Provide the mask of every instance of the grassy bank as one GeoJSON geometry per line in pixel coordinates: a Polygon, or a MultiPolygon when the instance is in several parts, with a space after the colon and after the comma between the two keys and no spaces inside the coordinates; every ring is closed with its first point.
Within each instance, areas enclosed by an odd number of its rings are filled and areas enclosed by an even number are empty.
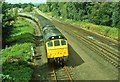
{"type": "Polygon", "coordinates": [[[31,79],[32,75],[32,71],[30,61],[32,57],[31,48],[32,45],[33,47],[34,37],[34,31],[33,27],[30,23],[25,20],[21,18],[18,18],[16,22],[12,28],[13,28],[12,33],[8,39],[7,40],[7,41],[9,44],[10,45],[5,47],[7,48],[3,49],[2,50],[2,66],[3,70],[2,71],[3,75],[1,75],[3,80],[3,81],[8,82],[12,82],[11,80],[13,80],[13,82],[28,82],[31,79]]]}
{"type": "Polygon", "coordinates": [[[99,34],[103,35],[107,37],[110,37],[111,39],[118,40],[118,29],[114,27],[103,26],[101,25],[96,25],[91,23],[78,21],[67,20],[69,19],[63,21],[67,22],[65,23],[70,23],[70,24],[79,26],[84,29],[89,30],[93,32],[95,32],[99,34]]]}
{"type": "MultiPolygon", "coordinates": [[[[93,32],[97,33],[106,37],[108,37],[114,40],[118,40],[118,29],[115,27],[111,27],[100,25],[96,25],[92,23],[85,22],[81,21],[76,21],[68,19],[64,19],[59,17],[57,17],[57,19],[65,22],[73,25],[78,26],[84,29],[89,30],[93,32]]],[[[45,14],[49,15],[47,16],[52,16],[52,13],[50,12],[45,14]]]]}

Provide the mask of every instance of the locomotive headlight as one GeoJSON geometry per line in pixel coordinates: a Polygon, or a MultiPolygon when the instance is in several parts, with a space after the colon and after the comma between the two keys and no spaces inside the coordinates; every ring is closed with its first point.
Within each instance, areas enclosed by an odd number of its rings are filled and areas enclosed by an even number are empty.
{"type": "Polygon", "coordinates": [[[61,36],[58,37],[61,38],[61,36]]]}
{"type": "Polygon", "coordinates": [[[54,37],[51,38],[54,39],[54,37]]]}
{"type": "Polygon", "coordinates": [[[64,50],[66,50],[65,48],[64,50]]]}

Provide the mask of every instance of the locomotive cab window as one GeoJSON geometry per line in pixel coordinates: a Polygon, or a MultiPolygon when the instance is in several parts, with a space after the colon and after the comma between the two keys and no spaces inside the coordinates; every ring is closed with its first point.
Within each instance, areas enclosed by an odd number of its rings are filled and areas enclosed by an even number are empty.
{"type": "Polygon", "coordinates": [[[54,42],[54,46],[60,46],[60,44],[59,40],[55,40],[54,42]]]}
{"type": "Polygon", "coordinates": [[[64,45],[66,45],[66,40],[61,40],[61,44],[64,45]]]}
{"type": "Polygon", "coordinates": [[[48,42],[48,47],[52,47],[53,45],[53,43],[52,42],[48,42]]]}

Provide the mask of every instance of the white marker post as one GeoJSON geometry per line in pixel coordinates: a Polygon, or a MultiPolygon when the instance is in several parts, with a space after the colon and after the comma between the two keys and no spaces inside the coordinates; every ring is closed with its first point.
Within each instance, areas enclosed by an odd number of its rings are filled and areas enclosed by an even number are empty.
{"type": "Polygon", "coordinates": [[[34,64],[35,66],[35,58],[33,46],[31,46],[32,56],[34,64]]]}
{"type": "Polygon", "coordinates": [[[33,46],[31,46],[32,54],[33,58],[34,57],[34,53],[33,46]]]}

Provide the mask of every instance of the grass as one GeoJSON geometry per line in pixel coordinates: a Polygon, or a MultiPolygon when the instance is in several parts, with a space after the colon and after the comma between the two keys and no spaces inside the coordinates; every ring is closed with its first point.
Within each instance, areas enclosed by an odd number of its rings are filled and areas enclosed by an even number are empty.
{"type": "Polygon", "coordinates": [[[29,43],[25,43],[21,44],[18,44],[14,45],[2,50],[2,55],[3,53],[2,60],[3,64],[8,58],[9,60],[13,58],[14,60],[14,57],[20,56],[18,57],[23,58],[25,59],[23,60],[27,60],[31,59],[31,53],[32,55],[31,51],[30,47],[31,49],[31,44],[29,43]]]}
{"type": "Polygon", "coordinates": [[[13,26],[15,27],[12,31],[12,32],[11,36],[7,39],[7,42],[11,43],[14,42],[20,43],[29,42],[33,43],[34,39],[34,34],[33,36],[34,30],[33,32],[33,27],[30,23],[29,25],[28,22],[24,20],[20,19],[16,21],[18,22],[13,26]],[[21,21],[22,21],[22,22],[21,23],[21,21]]]}
{"type": "Polygon", "coordinates": [[[105,26],[92,24],[93,23],[79,22],[75,22],[74,26],[75,25],[77,25],[83,28],[97,33],[103,35],[107,37],[109,37],[113,39],[118,40],[118,29],[114,27],[105,26]]]}
{"type": "Polygon", "coordinates": [[[96,25],[92,23],[85,22],[79,21],[74,21],[69,19],[65,19],[63,20],[67,23],[69,23],[73,25],[78,26],[84,29],[89,30],[93,32],[97,33],[110,38],[116,40],[118,40],[118,29],[116,27],[112,27],[100,25],[96,25]]]}
{"type": "Polygon", "coordinates": [[[13,28],[12,33],[8,39],[7,38],[7,42],[11,45],[8,46],[4,49],[2,49],[2,65],[3,71],[2,69],[3,74],[4,75],[0,76],[4,82],[29,82],[27,81],[31,80],[32,74],[32,70],[30,61],[32,57],[31,45],[32,46],[33,46],[34,38],[34,30],[32,25],[27,21],[21,18],[18,18],[18,19],[14,25],[15,26],[11,28],[13,28]]]}

